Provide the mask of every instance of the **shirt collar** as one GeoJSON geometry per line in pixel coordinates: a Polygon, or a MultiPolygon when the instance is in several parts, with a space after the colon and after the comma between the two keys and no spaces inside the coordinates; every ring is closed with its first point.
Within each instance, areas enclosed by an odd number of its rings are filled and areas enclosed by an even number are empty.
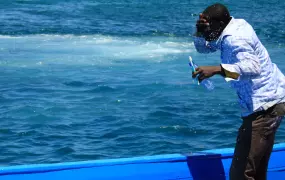
{"type": "Polygon", "coordinates": [[[224,36],[225,37],[227,35],[228,35],[232,34],[230,32],[234,24],[234,20],[235,20],[233,16],[231,16],[231,19],[229,23],[223,31],[220,36],[216,41],[216,44],[220,47],[221,42],[224,36]]]}

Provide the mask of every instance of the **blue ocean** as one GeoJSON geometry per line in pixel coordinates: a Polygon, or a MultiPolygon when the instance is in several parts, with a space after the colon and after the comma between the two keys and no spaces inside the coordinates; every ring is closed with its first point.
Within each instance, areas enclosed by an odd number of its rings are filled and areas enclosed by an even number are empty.
{"type": "MultiPolygon", "coordinates": [[[[5,166],[25,164],[51,163],[119,158],[150,155],[180,153],[188,153],[216,148],[227,148],[234,147],[238,128],[241,124],[240,111],[237,95],[227,82],[219,76],[210,78],[216,88],[211,92],[193,81],[188,61],[190,55],[198,65],[217,65],[221,62],[219,52],[205,55],[197,53],[194,47],[192,35],[195,31],[195,23],[200,12],[216,1],[186,0],[145,0],[13,0],[7,1],[1,0],[0,6],[0,165],[5,166]]],[[[281,0],[249,0],[233,1],[225,0],[220,2],[228,7],[233,17],[245,19],[252,25],[260,39],[269,52],[272,60],[285,74],[285,10],[285,1],[281,0]]],[[[283,123],[276,136],[276,143],[285,142],[285,127],[283,123]]]]}

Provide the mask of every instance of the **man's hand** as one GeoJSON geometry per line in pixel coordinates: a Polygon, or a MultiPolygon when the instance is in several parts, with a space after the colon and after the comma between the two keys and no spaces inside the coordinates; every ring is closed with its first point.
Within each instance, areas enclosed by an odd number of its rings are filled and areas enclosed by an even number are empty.
{"type": "Polygon", "coordinates": [[[214,75],[218,74],[222,75],[224,74],[221,66],[200,66],[202,67],[198,67],[194,70],[196,71],[192,73],[192,77],[195,78],[196,78],[197,75],[199,75],[198,78],[199,82],[200,82],[205,79],[208,78],[212,77],[214,75]]]}
{"type": "Polygon", "coordinates": [[[197,36],[203,36],[203,34],[206,30],[207,29],[209,28],[209,23],[206,19],[206,17],[202,14],[199,15],[199,20],[197,20],[196,25],[197,30],[196,35],[197,36]]]}

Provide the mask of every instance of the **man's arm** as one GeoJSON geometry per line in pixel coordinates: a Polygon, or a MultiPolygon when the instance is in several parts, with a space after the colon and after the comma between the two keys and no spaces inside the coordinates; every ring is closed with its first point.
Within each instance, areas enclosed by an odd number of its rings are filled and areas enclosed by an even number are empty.
{"type": "Polygon", "coordinates": [[[224,45],[223,46],[224,50],[232,51],[232,55],[228,61],[230,63],[226,64],[223,64],[223,63],[219,66],[203,66],[196,68],[196,72],[191,76],[194,78],[198,75],[200,76],[198,78],[200,82],[204,79],[211,77],[214,75],[218,74],[223,76],[226,80],[227,81],[235,80],[236,81],[247,79],[260,74],[261,70],[259,60],[254,51],[247,41],[241,40],[236,39],[231,37],[232,38],[227,38],[224,45]]]}
{"type": "Polygon", "coordinates": [[[208,44],[208,42],[202,37],[198,36],[194,36],[194,45],[197,51],[197,52],[207,54],[207,53],[211,53],[216,51],[216,49],[211,48],[208,44]]]}
{"type": "MultiPolygon", "coordinates": [[[[192,77],[195,78],[198,74],[199,76],[198,78],[199,82],[200,82],[205,79],[211,77],[215,75],[220,75],[224,77],[226,76],[225,72],[222,66],[221,65],[219,66],[202,66],[195,69],[197,71],[193,72],[192,77]]],[[[230,77],[234,78],[236,77],[232,76],[230,77]]]]}

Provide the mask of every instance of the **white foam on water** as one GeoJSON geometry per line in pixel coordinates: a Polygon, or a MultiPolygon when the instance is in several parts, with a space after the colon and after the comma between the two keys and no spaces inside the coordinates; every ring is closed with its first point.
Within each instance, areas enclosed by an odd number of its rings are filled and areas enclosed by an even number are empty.
{"type": "Polygon", "coordinates": [[[40,35],[16,36],[0,36],[1,41],[0,44],[0,65],[7,64],[20,64],[28,66],[33,65],[56,64],[88,64],[92,65],[101,64],[109,64],[116,60],[134,60],[159,61],[166,61],[170,60],[169,55],[173,56],[194,51],[194,48],[192,42],[185,38],[163,37],[121,37],[98,35],[86,35],[82,36],[68,35],[52,35],[42,34],[40,35]]]}

